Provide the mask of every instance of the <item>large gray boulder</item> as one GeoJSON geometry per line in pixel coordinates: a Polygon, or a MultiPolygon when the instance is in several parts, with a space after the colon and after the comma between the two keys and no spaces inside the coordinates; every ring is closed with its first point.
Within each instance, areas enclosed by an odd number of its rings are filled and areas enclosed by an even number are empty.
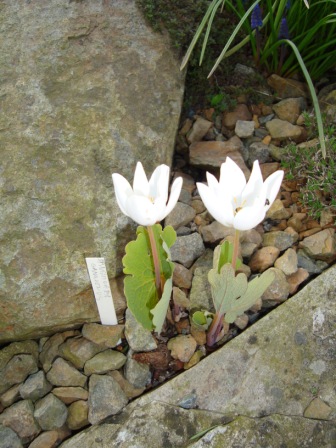
{"type": "Polygon", "coordinates": [[[183,94],[183,76],[179,70],[179,62],[171,50],[167,39],[149,28],[133,0],[96,0],[84,1],[50,0],[46,2],[14,2],[6,0],[1,2],[0,39],[0,139],[1,157],[0,180],[1,195],[0,232],[0,342],[40,336],[84,322],[99,320],[85,265],[85,255],[100,255],[105,257],[110,278],[120,273],[125,243],[134,236],[134,226],[118,211],[112,186],[111,173],[118,172],[131,180],[136,162],[141,159],[147,172],[151,172],[160,162],[170,165],[183,94]]]}

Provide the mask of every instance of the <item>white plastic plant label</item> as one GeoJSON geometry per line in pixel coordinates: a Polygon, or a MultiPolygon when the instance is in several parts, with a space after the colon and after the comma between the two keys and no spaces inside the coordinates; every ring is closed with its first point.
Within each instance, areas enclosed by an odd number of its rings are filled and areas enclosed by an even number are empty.
{"type": "Polygon", "coordinates": [[[90,257],[86,258],[86,262],[95,297],[101,322],[104,325],[116,325],[118,323],[107,273],[105,262],[104,258],[90,257]]]}

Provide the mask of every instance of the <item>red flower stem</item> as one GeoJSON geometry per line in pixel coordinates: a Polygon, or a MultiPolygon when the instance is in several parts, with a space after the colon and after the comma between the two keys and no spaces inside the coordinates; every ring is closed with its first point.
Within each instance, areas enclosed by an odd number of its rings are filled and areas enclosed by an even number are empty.
{"type": "Polygon", "coordinates": [[[150,242],[153,260],[155,275],[155,283],[159,298],[163,297],[162,296],[161,281],[161,273],[159,256],[152,226],[147,226],[148,233],[150,242]]]}
{"type": "Polygon", "coordinates": [[[207,345],[210,347],[214,345],[217,342],[217,338],[219,334],[222,329],[223,323],[223,315],[222,315],[217,312],[214,317],[207,334],[207,345]]]}
{"type": "Polygon", "coordinates": [[[232,265],[233,268],[235,272],[236,271],[236,267],[238,255],[239,243],[239,237],[240,233],[239,230],[235,229],[234,241],[233,246],[232,265]]]}

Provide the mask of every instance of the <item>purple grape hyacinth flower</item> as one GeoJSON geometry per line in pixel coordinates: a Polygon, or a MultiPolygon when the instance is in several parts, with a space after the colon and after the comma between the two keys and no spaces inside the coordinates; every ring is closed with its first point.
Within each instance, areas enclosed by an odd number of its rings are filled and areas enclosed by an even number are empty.
{"type": "Polygon", "coordinates": [[[289,39],[289,32],[288,25],[287,21],[285,17],[284,16],[281,20],[279,31],[278,39],[289,39]]]}
{"type": "Polygon", "coordinates": [[[262,26],[263,25],[262,18],[262,13],[259,4],[257,4],[254,8],[251,15],[251,25],[252,29],[256,29],[262,26]]]}

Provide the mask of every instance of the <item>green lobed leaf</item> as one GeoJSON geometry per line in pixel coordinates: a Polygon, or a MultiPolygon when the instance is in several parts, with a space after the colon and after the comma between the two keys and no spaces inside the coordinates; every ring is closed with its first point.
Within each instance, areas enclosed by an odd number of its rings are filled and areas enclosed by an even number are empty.
{"type": "Polygon", "coordinates": [[[150,309],[154,308],[158,301],[157,291],[155,285],[155,274],[147,232],[144,227],[139,227],[137,231],[137,240],[129,242],[126,246],[126,255],[123,257],[124,273],[127,274],[124,280],[124,290],[128,306],[137,320],[145,328],[149,330],[153,330],[152,318],[150,314],[150,309]]]}
{"type": "Polygon", "coordinates": [[[163,279],[164,287],[162,298],[158,297],[157,290],[155,284],[155,271],[153,262],[150,242],[147,228],[140,226],[137,229],[137,240],[129,242],[126,246],[126,254],[123,258],[124,273],[127,274],[124,280],[124,290],[128,306],[138,322],[142,324],[145,329],[153,330],[155,325],[157,331],[160,332],[167,312],[172,286],[170,288],[168,280],[172,277],[174,265],[170,260],[169,248],[174,244],[176,237],[176,232],[171,226],[167,226],[163,231],[160,224],[155,224],[152,228],[159,257],[161,277],[163,279]],[[158,311],[152,312],[161,301],[163,302],[158,309],[158,311]],[[156,318],[154,324],[153,314],[156,318]],[[164,316],[162,323],[160,323],[163,318],[159,316],[164,316]],[[165,313],[163,310],[165,306],[165,313]]]}
{"type": "Polygon", "coordinates": [[[274,275],[272,271],[266,271],[260,276],[248,283],[245,274],[240,273],[236,276],[231,264],[227,263],[221,269],[220,274],[214,269],[210,270],[208,277],[211,287],[212,295],[215,307],[217,313],[223,315],[226,322],[231,323],[235,321],[237,317],[253,306],[254,304],[261,296],[274,279],[274,275]]]}

